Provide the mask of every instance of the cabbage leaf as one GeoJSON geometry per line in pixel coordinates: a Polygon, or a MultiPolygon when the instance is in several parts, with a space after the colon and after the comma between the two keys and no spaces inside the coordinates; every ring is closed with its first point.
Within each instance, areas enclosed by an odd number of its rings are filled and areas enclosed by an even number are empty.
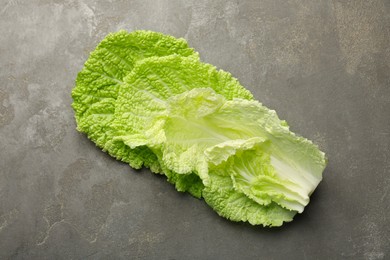
{"type": "Polygon", "coordinates": [[[200,61],[198,55],[184,40],[149,31],[138,31],[130,33],[122,31],[107,36],[90,56],[76,80],[76,85],[72,92],[73,104],[78,130],[84,133],[102,149],[118,159],[128,163],[134,168],[148,167],[154,172],[166,175],[168,181],[174,185],[178,191],[187,192],[198,198],[202,197],[219,215],[234,221],[246,221],[254,225],[279,226],[292,220],[296,213],[301,213],[309,202],[309,198],[322,179],[322,174],[327,162],[325,155],[310,141],[291,132],[286,122],[278,118],[276,112],[265,107],[229,73],[218,69],[212,65],[200,61]]]}
{"type": "Polygon", "coordinates": [[[134,168],[138,169],[145,165],[155,172],[160,172],[160,167],[154,154],[146,147],[139,147],[136,149],[132,149],[120,142],[112,142],[115,135],[115,130],[112,126],[113,117],[119,90],[124,78],[133,68],[137,61],[150,57],[158,57],[176,54],[186,57],[190,56],[194,59],[198,59],[198,54],[190,47],[184,39],[177,39],[171,36],[166,35],[150,31],[136,31],[131,33],[121,30],[121,31],[107,35],[90,55],[83,68],[78,74],[76,80],[76,84],[72,91],[72,97],[74,101],[72,105],[75,112],[75,116],[78,130],[87,134],[87,136],[101,148],[112,156],[128,163],[134,168]]]}

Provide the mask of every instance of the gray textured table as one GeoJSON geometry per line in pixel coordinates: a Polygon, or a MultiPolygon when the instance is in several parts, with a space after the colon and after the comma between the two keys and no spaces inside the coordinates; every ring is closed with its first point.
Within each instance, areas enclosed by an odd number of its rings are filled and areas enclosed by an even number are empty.
{"type": "Polygon", "coordinates": [[[171,1],[94,1],[0,0],[0,259],[27,259],[234,259],[390,259],[390,176],[390,1],[297,1],[171,1]],[[217,216],[204,202],[178,192],[160,176],[154,175],[147,170],[135,171],[125,164],[116,161],[98,149],[83,135],[76,132],[70,94],[77,73],[98,42],[108,33],[121,29],[150,29],[185,38],[200,53],[202,60],[229,71],[261,101],[290,123],[292,130],[314,141],[328,154],[329,162],[323,180],[303,214],[281,228],[269,229],[231,222],[217,216]]]}

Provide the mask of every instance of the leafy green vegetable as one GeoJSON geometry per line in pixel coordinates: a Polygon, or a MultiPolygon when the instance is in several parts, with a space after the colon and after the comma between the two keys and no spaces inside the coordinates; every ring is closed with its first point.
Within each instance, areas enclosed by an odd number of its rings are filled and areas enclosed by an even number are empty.
{"type": "Polygon", "coordinates": [[[126,162],[136,169],[143,165],[167,176],[168,181],[174,184],[178,191],[189,191],[194,197],[202,198],[220,215],[235,221],[247,221],[253,225],[278,226],[291,220],[297,212],[301,213],[309,201],[309,197],[321,180],[326,163],[325,155],[311,142],[290,132],[287,123],[279,119],[275,112],[263,106],[228,73],[200,61],[197,54],[182,40],[156,33],[144,31],[129,33],[122,31],[105,38],[91,55],[76,81],[76,86],[72,93],[78,130],[87,133],[88,137],[113,156],[126,162]]]}
{"type": "Polygon", "coordinates": [[[226,175],[220,175],[218,171],[212,171],[210,174],[211,185],[207,186],[203,191],[203,196],[208,205],[209,205],[221,216],[234,221],[246,221],[253,225],[276,226],[281,226],[285,222],[291,221],[296,213],[296,211],[290,211],[284,209],[275,203],[271,203],[266,206],[257,203],[249,198],[244,194],[233,189],[233,183],[230,177],[226,175]]]}
{"type": "MultiPolygon", "coordinates": [[[[169,101],[175,102],[175,95],[182,93],[194,88],[200,88],[210,86],[230,99],[238,97],[249,99],[253,96],[236,81],[229,73],[219,71],[214,67],[189,58],[178,56],[169,56],[162,58],[155,58],[146,59],[139,63],[126,78],[118,97],[118,104],[115,113],[114,125],[120,130],[115,140],[120,140],[132,148],[136,148],[140,146],[146,146],[153,148],[163,143],[167,149],[163,150],[161,160],[170,169],[181,174],[194,172],[195,168],[191,164],[207,169],[207,165],[198,163],[196,154],[201,150],[193,147],[197,145],[196,141],[190,150],[175,144],[183,138],[187,139],[185,128],[191,127],[190,125],[180,126],[181,122],[174,122],[173,126],[180,131],[164,131],[160,128],[164,121],[164,115],[168,114],[169,101]],[[181,160],[174,160],[178,156],[181,160]]],[[[199,117],[197,109],[193,106],[193,114],[199,117]]],[[[187,120],[184,124],[192,124],[192,120],[187,120]]],[[[170,106],[171,110],[177,106],[175,104],[170,106]]],[[[177,112],[184,106],[178,106],[177,112]]],[[[199,167],[198,174],[202,173],[199,167]]],[[[165,127],[170,127],[168,123],[165,127]]]]}
{"type": "Polygon", "coordinates": [[[177,54],[186,57],[190,56],[194,59],[198,59],[198,54],[193,49],[189,48],[187,42],[183,39],[179,39],[159,33],[148,31],[136,31],[130,34],[123,30],[116,33],[108,35],[97,47],[90,55],[83,68],[79,73],[76,80],[76,85],[72,92],[72,96],[74,100],[72,106],[75,111],[78,130],[87,134],[89,138],[111,155],[130,164],[134,168],[141,168],[143,164],[155,172],[160,172],[160,168],[154,154],[146,147],[139,147],[136,149],[132,149],[120,142],[112,142],[115,135],[115,130],[112,126],[113,116],[115,109],[117,96],[124,77],[130,72],[138,61],[150,57],[157,57],[177,54]]]}

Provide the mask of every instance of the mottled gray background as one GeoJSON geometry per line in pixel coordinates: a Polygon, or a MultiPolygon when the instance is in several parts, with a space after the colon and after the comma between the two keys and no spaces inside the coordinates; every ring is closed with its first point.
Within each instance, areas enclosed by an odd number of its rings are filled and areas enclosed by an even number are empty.
{"type": "Polygon", "coordinates": [[[0,0],[0,259],[214,259],[390,259],[390,177],[390,1],[341,0],[327,1],[300,0],[222,1],[98,1],[0,0]],[[98,149],[83,135],[76,132],[70,94],[76,75],[92,50],[106,34],[121,29],[150,29],[186,38],[200,53],[202,59],[230,72],[261,101],[289,122],[293,131],[313,140],[328,154],[329,162],[323,180],[303,214],[281,228],[269,229],[231,222],[217,216],[204,202],[178,192],[160,176],[153,175],[147,170],[136,172],[127,165],[114,160],[98,149]]]}

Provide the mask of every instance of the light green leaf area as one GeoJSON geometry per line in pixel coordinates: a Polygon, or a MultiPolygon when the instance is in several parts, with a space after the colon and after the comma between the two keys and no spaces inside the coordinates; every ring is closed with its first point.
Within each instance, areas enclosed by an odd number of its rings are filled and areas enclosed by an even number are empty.
{"type": "Polygon", "coordinates": [[[239,151],[229,159],[225,169],[230,175],[233,181],[233,185],[236,190],[241,192],[259,204],[264,205],[268,205],[274,202],[287,209],[302,212],[304,207],[309,201],[308,194],[302,193],[304,192],[299,193],[300,189],[299,183],[295,183],[287,179],[281,178],[278,175],[270,160],[270,153],[269,148],[271,144],[269,141],[260,143],[251,149],[247,150],[239,151]]]}
{"type": "MultiPolygon", "coordinates": [[[[164,120],[160,121],[167,111],[169,105],[168,101],[174,96],[195,88],[210,87],[228,99],[239,97],[252,100],[252,94],[240,85],[237,80],[228,73],[217,69],[210,64],[202,63],[191,57],[185,57],[178,55],[162,57],[154,57],[140,61],[124,80],[126,82],[121,87],[118,97],[114,120],[111,125],[116,129],[115,143],[124,143],[132,149],[139,149],[139,147],[147,147],[152,148],[164,141],[164,136],[159,125],[159,121],[164,124],[164,120]]],[[[179,191],[188,191],[196,197],[200,197],[203,186],[202,182],[197,175],[192,173],[193,169],[186,164],[181,164],[173,160],[166,160],[166,157],[173,156],[178,153],[164,154],[157,149],[153,153],[159,156],[160,167],[164,168],[163,172],[167,175],[168,181],[174,184],[179,191]],[[176,167],[168,164],[173,161],[176,167]],[[161,166],[161,162],[168,162],[161,166]],[[192,181],[194,185],[188,185],[192,181]]],[[[190,158],[194,155],[190,151],[181,155],[184,160],[188,159],[192,161],[197,158],[190,158]]],[[[203,167],[205,172],[207,165],[203,162],[195,162],[195,166],[203,167]]],[[[200,149],[192,149],[196,153],[200,149]]]]}
{"type": "Polygon", "coordinates": [[[72,92],[73,104],[78,130],[87,134],[88,137],[100,147],[111,155],[119,159],[128,163],[133,167],[138,169],[144,165],[151,168],[152,171],[159,172],[160,168],[157,160],[154,154],[146,147],[139,147],[135,149],[131,149],[122,142],[112,142],[116,131],[113,127],[112,124],[119,88],[123,82],[123,78],[130,72],[138,61],[149,57],[160,56],[164,56],[175,54],[186,56],[190,56],[194,59],[198,59],[198,55],[190,48],[184,39],[179,39],[159,33],[148,31],[137,31],[130,33],[123,31],[108,35],[97,47],[90,55],[83,68],[79,73],[76,80],[76,85],[72,92]]]}
{"type": "MultiPolygon", "coordinates": [[[[228,100],[210,88],[195,88],[176,95],[170,94],[166,100],[159,92],[159,87],[153,88],[153,94],[148,94],[150,90],[142,88],[142,84],[138,84],[133,94],[121,101],[125,102],[141,91],[143,97],[149,96],[149,107],[138,110],[138,114],[132,112],[133,107],[128,106],[126,112],[116,109],[116,116],[123,121],[120,113],[131,113],[133,118],[134,114],[140,115],[143,110],[142,119],[136,123],[144,131],[118,137],[131,147],[145,145],[155,150],[161,165],[179,174],[190,174],[195,173],[199,176],[206,188],[211,186],[209,169],[211,165],[217,166],[222,164],[225,172],[229,174],[233,182],[234,191],[245,195],[259,205],[267,206],[276,204],[290,211],[302,212],[309,201],[309,196],[316,187],[321,179],[321,173],[325,166],[325,159],[323,154],[309,141],[291,133],[285,123],[278,118],[275,112],[266,108],[256,101],[237,98],[228,100]],[[159,99],[154,105],[153,100],[159,99]]],[[[154,84],[148,83],[146,87],[154,84]]]]}
{"type": "MultiPolygon", "coordinates": [[[[158,119],[165,116],[169,105],[167,101],[177,95],[195,88],[211,88],[217,93],[227,99],[239,98],[248,99],[254,98],[251,93],[240,85],[239,82],[228,73],[221,70],[217,70],[214,66],[201,62],[197,60],[176,55],[172,55],[165,57],[154,57],[143,60],[137,64],[132,71],[125,79],[126,84],[122,85],[118,97],[114,124],[116,124],[122,134],[121,138],[124,140],[126,135],[131,136],[131,142],[127,145],[134,147],[151,144],[149,137],[145,137],[145,132],[156,134],[152,132],[159,129],[158,123],[158,119]],[[157,120],[156,122],[150,122],[151,118],[157,120]]],[[[157,136],[152,136],[153,140],[158,143],[162,142],[161,137],[157,133],[157,136]]]]}
{"type": "MultiPolygon", "coordinates": [[[[166,125],[165,119],[169,112],[168,108],[173,109],[176,105],[170,105],[171,99],[175,100],[175,96],[187,92],[192,89],[211,88],[223,99],[232,99],[237,98],[252,99],[252,94],[240,85],[238,81],[228,73],[217,69],[212,65],[200,62],[197,60],[176,55],[164,57],[154,57],[140,61],[127,77],[119,92],[113,125],[119,130],[114,140],[123,142],[133,149],[141,146],[156,147],[163,143],[168,136],[165,136],[162,125],[169,127],[169,121],[166,125]]],[[[208,170],[202,155],[196,154],[200,151],[195,139],[192,148],[184,150],[174,150],[173,152],[163,151],[160,164],[163,160],[167,168],[180,174],[189,174],[195,170],[200,174],[208,170]],[[174,160],[178,155],[182,160],[174,160]],[[199,155],[202,159],[198,161],[199,155]]],[[[180,133],[189,133],[186,131],[175,131],[173,137],[176,141],[181,139],[180,133]]],[[[180,128],[181,121],[175,120],[176,128],[180,128]]],[[[200,111],[193,109],[193,114],[197,115],[200,111]]],[[[215,107],[215,102],[211,99],[210,105],[215,107]]],[[[178,112],[184,107],[178,104],[178,112]]],[[[191,124],[192,122],[187,120],[185,123],[191,124]]],[[[204,109],[204,101],[201,108],[204,109]]],[[[167,130],[168,134],[173,132],[167,130]]]]}
{"type": "Polygon", "coordinates": [[[279,226],[291,220],[296,213],[301,213],[309,202],[309,197],[322,179],[322,173],[327,163],[325,155],[310,141],[291,132],[286,122],[278,118],[276,112],[267,108],[253,98],[252,94],[242,86],[231,74],[199,60],[198,54],[188,46],[185,40],[147,31],[138,31],[131,33],[121,31],[107,36],[91,54],[83,69],[78,75],[72,95],[78,130],[84,133],[100,147],[111,155],[130,164],[133,168],[148,167],[154,172],[164,174],[178,191],[187,192],[198,198],[202,197],[218,214],[234,221],[246,221],[254,225],[279,226]]]}
{"type": "Polygon", "coordinates": [[[285,222],[290,222],[297,212],[287,210],[272,202],[266,206],[258,204],[253,200],[249,198],[243,193],[236,191],[233,187],[233,183],[230,177],[226,175],[222,169],[218,169],[210,171],[210,185],[205,188],[202,194],[207,204],[211,207],[221,216],[233,221],[239,221],[248,222],[253,225],[274,226],[280,226],[285,222]]]}

